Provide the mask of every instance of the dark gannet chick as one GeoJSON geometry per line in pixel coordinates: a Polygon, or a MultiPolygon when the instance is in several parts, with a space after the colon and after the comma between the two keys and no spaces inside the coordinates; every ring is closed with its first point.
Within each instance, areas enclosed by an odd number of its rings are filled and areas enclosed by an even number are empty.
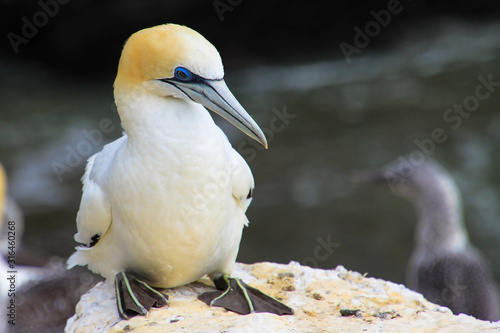
{"type": "Polygon", "coordinates": [[[408,287],[423,294],[425,298],[432,302],[448,307],[455,314],[463,313],[471,315],[478,319],[489,320],[500,320],[500,305],[497,288],[491,275],[489,262],[469,241],[463,218],[463,209],[459,189],[450,174],[435,161],[427,160],[419,165],[411,165],[407,159],[400,158],[374,173],[359,174],[356,178],[361,182],[373,182],[386,183],[394,193],[410,200],[416,210],[417,220],[414,232],[414,247],[408,264],[406,277],[408,287]]]}

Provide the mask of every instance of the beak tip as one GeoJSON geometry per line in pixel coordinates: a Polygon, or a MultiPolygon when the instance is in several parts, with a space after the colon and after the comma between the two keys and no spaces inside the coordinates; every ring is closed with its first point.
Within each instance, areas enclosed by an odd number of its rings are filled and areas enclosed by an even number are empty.
{"type": "Polygon", "coordinates": [[[268,149],[268,146],[267,139],[264,137],[260,139],[260,142],[265,149],[268,149]]]}

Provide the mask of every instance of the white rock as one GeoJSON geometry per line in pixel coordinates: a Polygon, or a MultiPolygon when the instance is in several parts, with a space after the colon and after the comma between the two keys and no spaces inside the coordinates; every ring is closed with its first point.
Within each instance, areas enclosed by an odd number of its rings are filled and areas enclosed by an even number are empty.
{"type": "Polygon", "coordinates": [[[463,314],[456,316],[448,309],[429,302],[420,294],[407,289],[402,285],[373,278],[367,278],[359,273],[350,271],[341,266],[333,270],[313,269],[293,262],[288,265],[269,263],[260,263],[252,265],[237,264],[233,275],[294,308],[295,312],[293,316],[280,316],[264,313],[259,313],[243,316],[215,307],[210,307],[196,299],[200,293],[214,290],[212,283],[205,278],[196,283],[164,291],[169,295],[170,305],[160,309],[152,309],[147,317],[135,317],[126,321],[118,317],[113,282],[100,283],[83,296],[76,309],[76,314],[66,323],[66,333],[107,332],[123,333],[131,331],[135,333],[166,332],[226,332],[230,333],[245,332],[385,332],[499,332],[500,322],[492,323],[478,320],[463,314]],[[359,310],[355,316],[342,316],[340,310],[359,310]]]}

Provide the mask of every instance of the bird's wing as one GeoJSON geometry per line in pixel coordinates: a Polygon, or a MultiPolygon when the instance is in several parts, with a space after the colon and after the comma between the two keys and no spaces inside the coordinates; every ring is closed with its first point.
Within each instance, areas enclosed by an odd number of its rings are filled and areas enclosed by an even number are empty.
{"type": "Polygon", "coordinates": [[[89,159],[86,167],[86,171],[82,179],[83,185],[83,192],[79,210],[77,216],[77,234],[74,235],[77,242],[91,246],[106,233],[110,226],[112,221],[111,208],[109,201],[98,180],[103,168],[107,168],[108,163],[102,160],[103,152],[94,155],[89,159]]]}
{"type": "Polygon", "coordinates": [[[230,147],[231,174],[231,178],[233,191],[232,193],[238,204],[242,209],[245,212],[250,204],[251,203],[254,186],[254,181],[252,173],[248,165],[241,155],[237,151],[230,147]]]}
{"type": "Polygon", "coordinates": [[[469,314],[481,319],[490,319],[492,315],[495,317],[495,312],[498,312],[498,301],[495,287],[492,280],[488,262],[478,253],[474,249],[469,249],[469,251],[464,253],[449,255],[434,261],[429,261],[419,267],[417,271],[418,281],[418,291],[422,293],[429,301],[449,307],[455,314],[462,313],[469,314]]]}

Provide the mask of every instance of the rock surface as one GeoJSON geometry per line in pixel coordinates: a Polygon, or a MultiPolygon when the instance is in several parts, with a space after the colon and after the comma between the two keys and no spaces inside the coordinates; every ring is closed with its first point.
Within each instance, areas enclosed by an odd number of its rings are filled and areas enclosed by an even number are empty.
{"type": "Polygon", "coordinates": [[[100,283],[83,296],[76,308],[76,314],[68,320],[65,331],[69,333],[100,332],[124,333],[163,332],[325,332],[499,332],[500,322],[492,323],[478,320],[466,315],[453,315],[449,309],[430,303],[421,295],[395,283],[373,278],[367,278],[362,275],[339,266],[334,270],[315,269],[292,262],[287,265],[268,263],[258,263],[253,265],[237,264],[233,275],[242,279],[249,284],[284,302],[296,310],[293,316],[280,316],[264,313],[259,313],[243,316],[215,307],[210,307],[196,299],[200,293],[214,290],[211,281],[206,278],[192,284],[164,291],[169,295],[170,305],[160,309],[152,309],[147,317],[135,317],[127,321],[119,319],[116,307],[113,282],[100,283]]]}

